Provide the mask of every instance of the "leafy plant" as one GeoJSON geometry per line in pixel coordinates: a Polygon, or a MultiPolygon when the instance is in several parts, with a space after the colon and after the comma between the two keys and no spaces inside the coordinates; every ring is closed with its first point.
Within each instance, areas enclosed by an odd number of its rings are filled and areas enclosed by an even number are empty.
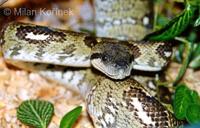
{"type": "MultiPolygon", "coordinates": [[[[29,100],[22,102],[20,106],[18,107],[17,112],[17,118],[22,122],[27,125],[37,128],[47,128],[48,125],[53,115],[54,111],[54,106],[50,102],[41,100],[29,100]]],[[[82,108],[83,107],[79,106],[77,107],[65,115],[61,120],[60,124],[60,128],[71,128],[75,122],[78,118],[82,110],[82,108]]]]}
{"type": "Polygon", "coordinates": [[[22,122],[28,125],[32,126],[36,128],[47,128],[48,125],[52,117],[54,111],[54,107],[53,106],[50,102],[41,100],[29,100],[22,102],[22,104],[18,107],[17,112],[17,118],[22,122]]]}
{"type": "Polygon", "coordinates": [[[193,18],[194,18],[194,15],[197,8],[193,6],[191,6],[189,2],[186,3],[186,7],[185,9],[180,15],[176,17],[172,20],[166,25],[161,29],[151,34],[147,35],[144,39],[145,40],[162,41],[170,40],[177,36],[185,30],[187,26],[191,23],[193,18]]]}
{"type": "Polygon", "coordinates": [[[173,103],[173,107],[175,115],[178,119],[182,120],[186,119],[189,123],[196,123],[200,121],[200,97],[199,97],[197,92],[189,89],[185,84],[182,84],[178,85],[175,91],[175,93],[173,103]]]}
{"type": "Polygon", "coordinates": [[[61,120],[60,124],[60,128],[71,128],[75,122],[78,118],[81,113],[82,109],[82,108],[83,107],[79,106],[77,107],[66,114],[61,120]]]}
{"type": "MultiPolygon", "coordinates": [[[[195,68],[199,68],[200,66],[200,50],[193,50],[194,39],[192,39],[192,41],[185,39],[178,37],[177,36],[181,34],[188,26],[189,24],[193,23],[193,19],[196,18],[195,12],[199,11],[200,13],[200,5],[198,0],[185,0],[185,8],[183,12],[172,20],[162,28],[159,30],[148,35],[144,38],[144,40],[163,41],[171,40],[175,38],[175,39],[180,41],[184,44],[186,55],[184,56],[182,66],[180,70],[179,71],[178,75],[173,84],[175,85],[180,81],[186,70],[189,64],[190,63],[190,67],[195,68]],[[192,61],[191,59],[192,57],[192,61]]],[[[178,61],[181,62],[182,60],[182,55],[181,57],[179,56],[183,54],[183,46],[177,53],[178,56],[176,56],[178,61]]],[[[198,26],[199,22],[199,16],[196,20],[195,25],[196,26],[198,26]]],[[[197,48],[199,48],[200,46],[200,44],[198,44],[197,48]]],[[[194,38],[192,35],[190,38],[194,38]]],[[[182,2],[184,1],[179,1],[182,2]]]]}

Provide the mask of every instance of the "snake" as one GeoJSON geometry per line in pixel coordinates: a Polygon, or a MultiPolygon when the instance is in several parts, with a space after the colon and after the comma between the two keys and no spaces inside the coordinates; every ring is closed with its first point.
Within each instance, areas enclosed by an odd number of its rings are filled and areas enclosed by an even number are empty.
{"type": "MultiPolygon", "coordinates": [[[[166,66],[172,53],[171,48],[169,45],[163,42],[149,42],[128,40],[120,40],[106,37],[93,37],[84,33],[80,33],[48,27],[16,22],[13,22],[8,24],[2,29],[0,38],[1,50],[6,61],[20,68],[41,73],[50,78],[53,77],[64,83],[71,82],[72,86],[78,90],[86,100],[88,112],[94,124],[95,128],[124,128],[163,127],[177,127],[183,123],[183,122],[176,119],[173,114],[164,107],[155,97],[150,95],[148,91],[138,82],[127,77],[131,74],[131,69],[146,71],[160,71],[166,66]],[[73,76],[77,76],[79,78],[78,82],[74,80],[73,76]],[[51,73],[53,70],[54,74],[51,73]]],[[[121,39],[125,38],[122,33],[121,39]]]]}
{"type": "Polygon", "coordinates": [[[94,67],[111,78],[116,79],[123,79],[131,74],[131,70],[133,69],[145,71],[159,71],[166,66],[170,57],[172,53],[170,46],[163,42],[154,42],[128,41],[118,40],[110,38],[97,38],[81,33],[77,33],[70,31],[62,30],[41,26],[13,22],[4,27],[3,35],[3,39],[7,43],[2,43],[2,51],[5,59],[12,59],[25,61],[30,62],[47,63],[66,66],[77,67],[94,67]]]}

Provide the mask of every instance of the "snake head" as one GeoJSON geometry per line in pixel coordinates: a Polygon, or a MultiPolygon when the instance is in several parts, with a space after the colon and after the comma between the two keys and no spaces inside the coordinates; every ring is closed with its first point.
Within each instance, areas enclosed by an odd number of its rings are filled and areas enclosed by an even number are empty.
{"type": "Polygon", "coordinates": [[[130,75],[131,74],[133,59],[133,57],[128,47],[128,46],[113,42],[109,42],[101,43],[103,42],[96,44],[93,48],[91,58],[91,63],[93,66],[94,67],[102,72],[111,78],[116,79],[122,79],[130,75]]]}

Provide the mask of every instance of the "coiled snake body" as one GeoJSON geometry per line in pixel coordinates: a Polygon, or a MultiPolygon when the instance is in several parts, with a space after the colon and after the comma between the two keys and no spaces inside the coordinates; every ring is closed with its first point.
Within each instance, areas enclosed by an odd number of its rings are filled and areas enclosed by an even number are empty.
{"type": "MultiPolygon", "coordinates": [[[[27,24],[17,23],[11,23],[6,27],[4,28],[2,42],[2,51],[5,59],[9,60],[31,62],[46,63],[69,66],[80,67],[86,67],[90,66],[90,62],[98,65],[104,65],[104,67],[113,67],[107,70],[96,68],[111,77],[112,70],[123,70],[124,75],[118,74],[114,76],[127,76],[125,68],[130,69],[132,64],[136,63],[142,66],[144,62],[135,62],[135,59],[143,56],[139,54],[147,54],[154,51],[154,54],[149,54],[145,59],[147,62],[154,57],[158,57],[157,60],[162,60],[161,66],[166,65],[168,56],[163,56],[165,52],[170,53],[169,48],[166,47],[164,43],[144,43],[138,42],[138,43],[129,41],[120,44],[119,41],[108,38],[94,38],[84,34],[77,33],[44,27],[27,24]],[[103,55],[108,55],[107,60],[103,55]],[[106,63],[108,61],[111,63],[106,63]],[[107,53],[111,52],[111,54],[107,53]]],[[[112,80],[103,76],[97,76],[95,78],[88,82],[93,86],[91,90],[87,90],[85,93],[89,93],[87,100],[89,113],[93,119],[96,126],[107,127],[122,127],[126,126],[130,127],[149,126],[176,126],[178,123],[171,113],[164,108],[155,98],[150,96],[140,84],[133,80],[125,80],[121,81],[117,80],[112,80]]]]}
{"type": "Polygon", "coordinates": [[[128,127],[126,128],[153,127],[174,127],[179,126],[182,122],[178,121],[168,110],[145,90],[141,84],[134,80],[129,79],[121,80],[130,75],[131,69],[151,71],[159,71],[166,65],[171,54],[171,48],[163,42],[151,42],[121,41],[109,38],[95,38],[85,34],[56,29],[21,23],[11,23],[4,27],[1,36],[1,48],[4,58],[9,62],[17,66],[29,70],[48,74],[47,71],[56,71],[54,76],[61,76],[64,83],[68,78],[67,73],[61,73],[60,70],[66,70],[66,67],[61,67],[63,66],[67,66],[87,68],[92,66],[102,72],[102,74],[97,71],[92,71],[89,69],[78,72],[80,80],[76,85],[76,86],[86,98],[89,113],[96,128],[121,128],[128,127]],[[62,65],[60,67],[50,66],[47,64],[62,65]],[[37,63],[46,63],[42,65],[37,63]],[[105,73],[107,77],[103,75],[105,73]]]}

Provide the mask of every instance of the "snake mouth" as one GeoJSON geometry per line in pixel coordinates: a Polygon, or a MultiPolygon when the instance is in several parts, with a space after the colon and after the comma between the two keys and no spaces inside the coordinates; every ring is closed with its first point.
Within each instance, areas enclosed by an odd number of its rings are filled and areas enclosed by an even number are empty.
{"type": "Polygon", "coordinates": [[[131,69],[119,69],[117,71],[114,67],[113,69],[112,66],[107,66],[102,63],[101,60],[95,59],[97,60],[92,60],[91,62],[93,66],[94,67],[98,70],[102,72],[107,76],[113,79],[123,79],[130,75],[131,73],[131,69]]]}

